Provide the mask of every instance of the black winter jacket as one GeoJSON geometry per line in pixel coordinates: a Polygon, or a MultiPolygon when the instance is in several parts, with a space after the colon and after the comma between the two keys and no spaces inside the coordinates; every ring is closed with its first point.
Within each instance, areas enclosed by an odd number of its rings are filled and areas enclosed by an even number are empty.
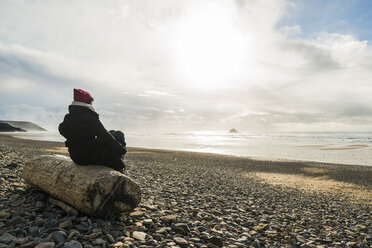
{"type": "MultiPolygon", "coordinates": [[[[65,114],[64,121],[59,126],[59,131],[66,139],[65,144],[69,151],[71,158],[75,163],[83,165],[88,164],[105,164],[109,163],[108,167],[111,167],[113,157],[119,157],[126,153],[126,148],[117,141],[115,139],[104,127],[100,121],[97,113],[87,107],[75,105],[69,105],[69,114],[65,114]]],[[[115,162],[119,161],[117,158],[115,162]]]]}

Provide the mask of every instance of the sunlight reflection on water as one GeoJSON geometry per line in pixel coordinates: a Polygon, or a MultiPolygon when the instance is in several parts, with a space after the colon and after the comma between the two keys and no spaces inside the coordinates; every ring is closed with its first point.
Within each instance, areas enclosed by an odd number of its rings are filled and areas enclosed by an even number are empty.
{"type": "MultiPolygon", "coordinates": [[[[329,133],[287,134],[251,134],[245,133],[231,134],[227,132],[210,132],[167,133],[169,134],[148,134],[126,133],[126,140],[129,147],[138,147],[179,150],[225,154],[258,158],[265,159],[279,159],[313,161],[335,163],[367,165],[372,165],[372,134],[354,133],[339,133],[341,134],[329,133]]],[[[12,135],[23,138],[41,140],[60,141],[64,142],[64,138],[57,133],[49,132],[32,132],[28,133],[17,133],[12,135]]]]}

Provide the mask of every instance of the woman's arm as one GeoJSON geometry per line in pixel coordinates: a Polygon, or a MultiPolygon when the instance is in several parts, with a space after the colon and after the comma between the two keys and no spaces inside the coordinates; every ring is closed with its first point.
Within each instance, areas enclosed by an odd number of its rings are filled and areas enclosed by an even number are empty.
{"type": "Polygon", "coordinates": [[[120,144],[105,128],[98,118],[97,118],[95,122],[92,125],[93,131],[96,135],[102,142],[105,145],[111,149],[116,153],[121,156],[125,154],[127,152],[125,147],[120,144]]]}

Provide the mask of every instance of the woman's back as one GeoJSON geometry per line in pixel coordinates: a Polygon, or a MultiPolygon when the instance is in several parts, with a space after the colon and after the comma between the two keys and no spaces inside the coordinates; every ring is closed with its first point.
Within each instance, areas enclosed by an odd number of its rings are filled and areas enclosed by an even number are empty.
{"type": "MultiPolygon", "coordinates": [[[[122,136],[122,140],[119,141],[112,136],[104,127],[100,121],[98,115],[92,106],[93,99],[88,92],[80,90],[74,89],[74,100],[69,107],[69,113],[65,115],[64,121],[59,126],[59,131],[66,139],[65,144],[69,151],[71,159],[76,163],[82,165],[87,165],[91,164],[104,165],[112,168],[121,171],[125,166],[121,158],[126,152],[124,134],[119,131],[122,136]],[[83,97],[79,96],[83,93],[83,97]]],[[[115,135],[119,137],[121,135],[115,135]]]]}

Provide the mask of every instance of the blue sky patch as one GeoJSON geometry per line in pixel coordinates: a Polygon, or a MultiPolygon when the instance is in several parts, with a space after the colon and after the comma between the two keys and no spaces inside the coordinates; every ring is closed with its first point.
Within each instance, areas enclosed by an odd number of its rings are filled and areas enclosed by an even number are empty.
{"type": "Polygon", "coordinates": [[[350,34],[354,36],[359,40],[363,40],[372,41],[372,31],[371,27],[372,19],[372,0],[310,0],[291,0],[285,14],[278,23],[278,27],[300,25],[302,33],[300,35],[301,38],[312,38],[318,34],[323,32],[332,33],[350,34]]]}

